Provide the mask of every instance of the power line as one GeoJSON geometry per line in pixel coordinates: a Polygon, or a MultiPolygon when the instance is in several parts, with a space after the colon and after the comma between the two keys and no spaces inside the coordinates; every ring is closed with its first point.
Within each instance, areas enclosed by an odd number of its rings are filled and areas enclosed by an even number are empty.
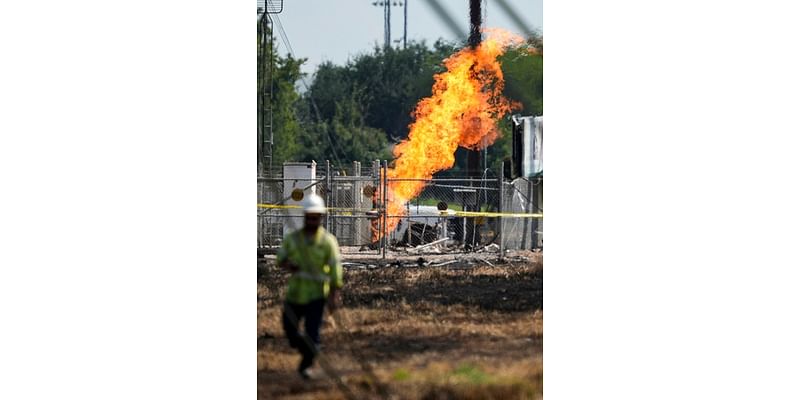
{"type": "Polygon", "coordinates": [[[459,23],[456,22],[445,8],[436,0],[427,0],[426,2],[435,13],[459,40],[463,40],[467,38],[467,34],[464,32],[459,23]]]}
{"type": "Polygon", "coordinates": [[[497,4],[499,5],[501,10],[505,13],[516,27],[525,35],[530,36],[533,34],[533,30],[529,28],[525,21],[524,22],[520,16],[520,13],[515,10],[506,0],[497,0],[497,4]]]}
{"type": "MultiPolygon", "coordinates": [[[[291,57],[296,59],[287,34],[285,32],[278,16],[276,14],[275,18],[281,37],[284,42],[291,57]]],[[[318,121],[323,121],[317,105],[312,95],[312,92],[304,77],[301,74],[300,79],[308,94],[308,98],[310,99],[316,116],[318,121]]],[[[335,159],[341,168],[343,165],[336,150],[336,145],[330,136],[330,132],[326,128],[325,132],[335,159]]]]}
{"type": "MultiPolygon", "coordinates": [[[[289,54],[292,58],[297,59],[295,55],[287,34],[286,34],[279,17],[275,14],[275,21],[277,24],[278,30],[282,40],[287,47],[289,54]]],[[[304,77],[301,74],[300,79],[308,94],[308,97],[311,101],[317,120],[321,122],[322,120],[318,107],[312,95],[312,92],[304,77]]],[[[336,144],[332,139],[329,131],[325,128],[325,133],[331,148],[331,150],[338,165],[342,168],[344,165],[341,161],[336,150],[336,144]]]]}

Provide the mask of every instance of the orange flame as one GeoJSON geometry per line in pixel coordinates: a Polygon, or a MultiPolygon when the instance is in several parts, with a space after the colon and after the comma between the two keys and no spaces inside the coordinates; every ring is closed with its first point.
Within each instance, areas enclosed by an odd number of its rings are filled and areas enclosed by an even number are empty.
{"type": "MultiPolygon", "coordinates": [[[[501,95],[504,85],[503,74],[497,59],[509,46],[524,43],[523,37],[498,29],[486,29],[487,37],[475,48],[464,48],[444,61],[447,70],[434,76],[432,96],[420,100],[413,114],[415,120],[411,123],[408,138],[395,146],[393,152],[395,156],[394,168],[388,171],[388,178],[414,178],[431,179],[434,173],[453,167],[455,160],[455,152],[458,146],[476,150],[492,144],[500,135],[496,125],[498,119],[519,106],[501,95]]],[[[425,186],[425,181],[389,181],[388,215],[405,215],[404,205],[418,195],[425,186]]],[[[396,218],[389,218],[387,222],[389,232],[400,222],[396,218]]]]}

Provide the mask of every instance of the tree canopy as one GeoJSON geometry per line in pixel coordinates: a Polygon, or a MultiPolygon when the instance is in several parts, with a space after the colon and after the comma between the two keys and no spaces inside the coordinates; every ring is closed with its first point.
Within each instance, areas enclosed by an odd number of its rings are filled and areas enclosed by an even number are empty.
{"type": "MultiPolygon", "coordinates": [[[[329,62],[319,65],[310,80],[308,90],[300,91],[301,67],[306,60],[274,55],[273,93],[272,104],[274,145],[273,152],[273,165],[277,166],[286,161],[330,160],[335,164],[348,164],[354,161],[366,162],[376,159],[391,159],[391,148],[393,144],[407,137],[412,112],[420,99],[430,95],[434,75],[444,70],[442,61],[457,50],[454,44],[438,41],[431,45],[421,42],[410,42],[406,48],[375,48],[359,55],[340,66],[329,62]]],[[[529,47],[510,50],[499,59],[507,82],[503,93],[523,106],[517,112],[524,115],[541,115],[543,111],[543,64],[541,38],[531,38],[529,47]]],[[[510,116],[506,116],[498,122],[504,134],[495,144],[489,147],[487,161],[491,168],[498,168],[501,161],[510,156],[510,116]]],[[[456,171],[465,167],[465,152],[458,150],[456,157],[456,171]]]]}

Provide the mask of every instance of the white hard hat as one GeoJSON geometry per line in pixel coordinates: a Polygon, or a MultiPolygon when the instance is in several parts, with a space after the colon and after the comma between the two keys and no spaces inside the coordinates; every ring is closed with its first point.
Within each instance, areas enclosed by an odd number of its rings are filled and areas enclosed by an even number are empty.
{"type": "Polygon", "coordinates": [[[302,205],[304,213],[309,214],[311,213],[316,214],[322,214],[326,213],[326,209],[324,200],[320,196],[316,194],[310,194],[303,199],[302,205]]]}

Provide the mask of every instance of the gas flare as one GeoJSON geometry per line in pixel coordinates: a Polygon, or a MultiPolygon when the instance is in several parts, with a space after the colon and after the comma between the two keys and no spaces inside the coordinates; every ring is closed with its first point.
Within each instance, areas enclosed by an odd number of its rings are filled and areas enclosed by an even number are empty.
{"type": "MultiPolygon", "coordinates": [[[[420,100],[413,113],[414,120],[409,126],[408,139],[401,142],[394,147],[394,167],[388,170],[388,178],[412,178],[431,179],[434,173],[453,167],[455,160],[455,152],[458,146],[476,150],[492,144],[500,135],[496,125],[498,119],[520,106],[501,95],[505,83],[498,59],[510,46],[523,44],[524,38],[501,29],[485,29],[486,37],[476,48],[464,48],[445,60],[446,71],[435,75],[431,96],[420,100]]],[[[389,181],[388,216],[405,215],[404,204],[419,195],[425,185],[425,181],[389,181]]],[[[398,218],[387,218],[388,231],[396,228],[398,218]]]]}

